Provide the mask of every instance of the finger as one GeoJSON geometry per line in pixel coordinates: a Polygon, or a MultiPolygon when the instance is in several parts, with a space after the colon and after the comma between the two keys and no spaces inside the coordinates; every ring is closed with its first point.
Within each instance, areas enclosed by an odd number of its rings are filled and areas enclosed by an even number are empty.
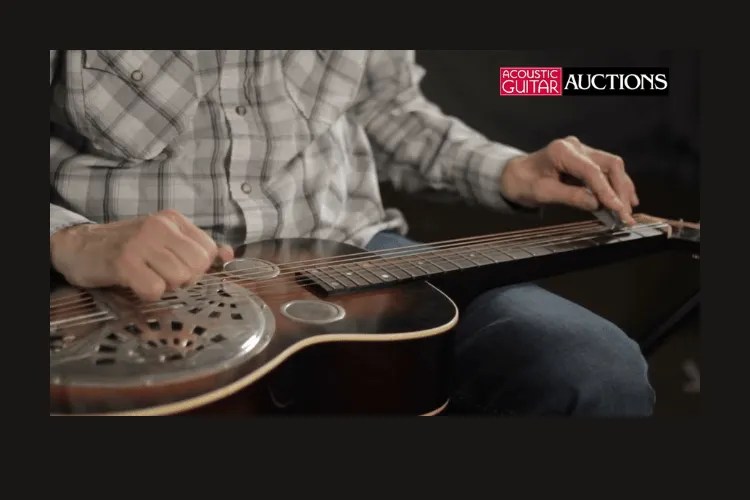
{"type": "Polygon", "coordinates": [[[169,290],[173,290],[182,286],[188,283],[194,278],[194,274],[191,270],[181,259],[168,249],[163,248],[153,249],[146,254],[145,258],[146,264],[162,278],[166,283],[169,290]]]}
{"type": "Polygon", "coordinates": [[[212,264],[212,267],[218,269],[222,269],[224,265],[234,259],[234,251],[232,247],[227,245],[219,245],[217,248],[217,255],[212,264]]]}
{"type": "Polygon", "coordinates": [[[204,231],[199,228],[183,215],[177,211],[171,210],[167,210],[162,213],[172,220],[186,236],[192,239],[202,247],[203,247],[211,261],[216,257],[217,251],[217,246],[213,239],[204,231]]]}
{"type": "Polygon", "coordinates": [[[550,152],[553,156],[552,160],[559,169],[583,180],[601,203],[601,204],[617,213],[624,222],[632,221],[630,205],[622,202],[617,195],[599,166],[591,159],[574,149],[565,142],[558,142],[559,146],[552,147],[550,152]]]}
{"type": "Polygon", "coordinates": [[[627,175],[624,162],[621,157],[608,152],[592,148],[588,148],[588,154],[602,169],[608,177],[620,199],[628,202],[634,207],[639,205],[639,201],[634,184],[631,178],[627,175]]]}
{"type": "Polygon", "coordinates": [[[220,245],[218,248],[218,257],[221,261],[225,263],[234,259],[234,251],[232,247],[227,245],[220,245]]]}
{"type": "Polygon", "coordinates": [[[159,300],[165,292],[167,285],[165,281],[154,271],[148,267],[144,260],[137,265],[131,266],[127,271],[123,284],[129,288],[142,300],[151,302],[159,300]]]}
{"type": "Polygon", "coordinates": [[[190,270],[192,275],[202,274],[210,267],[213,257],[205,248],[194,239],[187,235],[180,227],[180,214],[173,211],[164,211],[150,221],[147,229],[149,237],[145,240],[150,243],[150,251],[159,251],[164,247],[176,255],[190,270]]]}
{"type": "Polygon", "coordinates": [[[578,137],[573,135],[568,135],[564,140],[571,145],[577,150],[580,151],[584,151],[587,147],[580,141],[578,137]]]}
{"type": "Polygon", "coordinates": [[[218,249],[216,242],[204,231],[188,221],[184,226],[181,226],[182,231],[189,237],[198,243],[206,252],[211,260],[216,257],[218,249]]]}
{"type": "Polygon", "coordinates": [[[202,275],[211,265],[212,259],[204,248],[195,241],[179,231],[165,235],[164,246],[181,260],[189,269],[192,275],[202,275]]]}
{"type": "Polygon", "coordinates": [[[593,211],[598,208],[599,203],[595,196],[589,190],[584,187],[574,186],[565,184],[559,180],[548,177],[539,181],[537,188],[537,199],[542,203],[558,203],[573,206],[585,211],[593,211]]]}

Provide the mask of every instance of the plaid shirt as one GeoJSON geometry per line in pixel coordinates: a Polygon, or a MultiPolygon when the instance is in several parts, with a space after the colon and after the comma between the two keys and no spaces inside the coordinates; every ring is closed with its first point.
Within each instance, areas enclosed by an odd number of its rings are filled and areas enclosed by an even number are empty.
{"type": "Polygon", "coordinates": [[[430,188],[460,194],[464,199],[505,211],[513,210],[498,192],[498,178],[507,160],[522,151],[490,141],[424,99],[417,87],[424,71],[415,64],[413,51],[251,50],[104,50],[50,51],[50,234],[69,225],[88,222],[105,223],[171,208],[178,210],[220,242],[232,244],[282,237],[317,237],[364,246],[375,233],[386,228],[406,232],[406,224],[399,210],[383,209],[378,182],[389,180],[398,188],[414,191],[430,188]]]}

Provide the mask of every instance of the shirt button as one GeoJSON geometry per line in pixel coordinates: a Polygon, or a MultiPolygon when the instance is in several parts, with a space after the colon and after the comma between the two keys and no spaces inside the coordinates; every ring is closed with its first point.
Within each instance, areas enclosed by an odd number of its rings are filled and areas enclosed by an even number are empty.
{"type": "Polygon", "coordinates": [[[241,190],[246,194],[250,194],[252,188],[250,184],[246,182],[244,182],[241,186],[241,190]]]}
{"type": "Polygon", "coordinates": [[[131,73],[131,78],[135,81],[141,81],[143,78],[143,74],[140,70],[136,70],[131,73]]]}
{"type": "Polygon", "coordinates": [[[243,116],[245,115],[247,110],[246,110],[245,106],[237,106],[235,110],[238,115],[243,116]]]}

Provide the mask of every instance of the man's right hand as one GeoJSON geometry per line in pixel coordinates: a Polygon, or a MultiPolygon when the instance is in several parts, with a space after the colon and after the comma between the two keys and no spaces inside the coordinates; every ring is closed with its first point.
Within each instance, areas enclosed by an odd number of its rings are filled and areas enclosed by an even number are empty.
{"type": "Polygon", "coordinates": [[[210,237],[181,214],[173,210],[165,210],[155,214],[107,224],[83,224],[60,230],[50,237],[50,248],[52,265],[71,285],[85,287],[123,286],[131,289],[143,300],[156,301],[167,291],[197,282],[211,266],[217,257],[225,262],[233,258],[233,250],[227,246],[218,246],[210,237]]]}

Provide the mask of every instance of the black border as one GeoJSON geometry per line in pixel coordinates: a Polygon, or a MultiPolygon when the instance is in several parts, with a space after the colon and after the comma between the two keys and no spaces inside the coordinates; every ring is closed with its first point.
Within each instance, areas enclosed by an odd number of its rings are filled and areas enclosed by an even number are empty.
{"type": "MultiPolygon", "coordinates": [[[[606,475],[617,479],[599,492],[603,494],[639,483],[641,495],[650,493],[644,478],[657,479],[662,472],[677,466],[692,484],[687,467],[700,460],[698,419],[588,420],[499,419],[459,417],[450,419],[329,418],[228,420],[218,423],[207,420],[173,419],[165,426],[134,419],[116,425],[101,419],[53,419],[52,447],[56,457],[70,449],[83,454],[86,464],[103,457],[114,464],[121,449],[130,451],[138,462],[130,465],[138,471],[148,458],[168,459],[169,450],[179,450],[176,458],[201,457],[184,470],[194,485],[211,461],[219,469],[239,454],[242,474],[236,477],[213,476],[253,492],[255,459],[274,468],[325,466],[328,475],[319,477],[316,484],[346,483],[346,468],[330,468],[340,457],[374,489],[394,477],[428,479],[439,488],[462,468],[478,481],[490,479],[490,493],[505,493],[503,483],[526,471],[531,482],[526,485],[549,484],[553,492],[561,492],[560,484],[539,467],[545,461],[561,471],[577,455],[590,456],[598,467],[577,468],[569,478],[577,488],[606,475]],[[423,456],[395,476],[389,474],[389,466],[422,451],[443,467],[432,470],[423,456]],[[360,472],[370,456],[384,468],[370,472],[360,472]],[[227,451],[219,456],[200,446],[227,451]],[[102,442],[120,443],[107,447],[102,442]]],[[[563,13],[579,17],[578,9],[565,5],[520,16],[500,6],[494,15],[475,11],[463,22],[450,10],[451,23],[441,24],[433,17],[395,19],[393,9],[383,9],[388,18],[367,31],[368,38],[355,42],[342,42],[347,34],[366,31],[358,24],[327,29],[303,12],[304,27],[283,21],[291,16],[279,15],[280,22],[258,22],[269,14],[249,11],[243,24],[239,10],[225,9],[221,15],[188,8],[195,16],[189,25],[173,21],[169,12],[135,9],[93,8],[87,12],[37,12],[52,23],[50,31],[36,24],[22,29],[46,35],[48,47],[77,47],[92,42],[102,45],[173,45],[210,46],[269,45],[336,45],[368,47],[394,45],[394,32],[405,36],[397,45],[422,47],[467,46],[470,38],[485,46],[557,46],[573,39],[581,45],[641,45],[648,30],[662,40],[649,45],[678,45],[701,30],[690,25],[683,10],[656,19],[652,4],[646,12],[635,7],[634,15],[652,26],[651,31],[627,22],[626,7],[600,12],[601,22],[584,15],[575,26],[565,24],[563,13]],[[168,26],[182,27],[180,36],[169,33],[168,26]],[[201,22],[202,15],[221,17],[210,23],[201,22]],[[128,10],[139,17],[128,19],[118,17],[128,10]],[[268,35],[259,42],[262,25],[267,25],[268,35]],[[483,28],[476,23],[486,17],[483,28]]],[[[746,193],[732,194],[732,189],[747,190],[745,148],[748,140],[740,136],[745,116],[737,116],[745,84],[732,74],[746,59],[702,51],[702,201],[702,222],[708,226],[709,252],[702,251],[702,300],[702,334],[719,354],[709,365],[713,390],[709,399],[714,407],[720,391],[722,367],[736,377],[742,368],[746,327],[736,314],[746,308],[740,273],[744,263],[743,233],[746,193]],[[727,293],[735,284],[739,277],[740,293],[727,293]],[[730,123],[716,115],[729,110],[730,123]],[[722,245],[721,235],[730,239],[722,245]]],[[[17,87],[6,94],[6,134],[13,138],[5,166],[12,173],[4,184],[22,198],[5,211],[14,226],[5,244],[15,243],[21,258],[6,265],[7,283],[42,283],[42,266],[33,266],[44,248],[37,206],[32,200],[41,190],[19,188],[43,183],[42,146],[33,131],[40,126],[35,110],[43,76],[37,57],[26,58],[10,46],[18,60],[5,67],[5,79],[17,87]]],[[[27,379],[43,384],[43,367],[24,353],[44,352],[41,345],[3,356],[12,378],[7,386],[22,409],[42,407],[37,413],[45,417],[43,389],[26,383],[27,379]]],[[[22,301],[13,312],[24,311],[21,328],[5,331],[16,338],[41,340],[43,312],[35,313],[42,287],[22,288],[22,301]]],[[[730,378],[724,385],[735,403],[740,402],[745,389],[730,378]]],[[[289,473],[286,482],[298,482],[304,493],[310,484],[289,473]]],[[[26,32],[22,43],[40,43],[26,32]]],[[[475,489],[469,485],[454,492],[463,495],[475,489]]],[[[115,482],[121,471],[112,468],[115,482]]],[[[42,58],[43,48],[32,53],[42,58]]]]}

